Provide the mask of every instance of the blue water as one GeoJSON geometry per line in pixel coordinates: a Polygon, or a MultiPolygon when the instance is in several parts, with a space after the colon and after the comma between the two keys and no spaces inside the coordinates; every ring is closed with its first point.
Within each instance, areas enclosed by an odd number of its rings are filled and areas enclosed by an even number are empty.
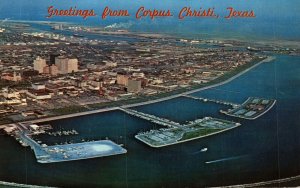
{"type": "MultiPolygon", "coordinates": [[[[114,41],[120,41],[133,42],[137,42],[143,39],[141,39],[133,37],[125,36],[119,36],[100,34],[93,34],[84,32],[83,34],[84,38],[91,40],[95,40],[95,39],[99,40],[114,41]]],[[[52,26],[36,23],[28,23],[34,31],[45,32],[49,32],[59,34],[61,34],[65,36],[72,36],[75,32],[70,31],[66,30],[54,30],[50,27],[52,26]]]]}
{"type": "Polygon", "coordinates": [[[148,122],[117,111],[102,113],[50,122],[56,130],[65,130],[76,129],[80,134],[75,136],[63,137],[55,137],[43,136],[38,139],[47,140],[48,145],[68,141],[95,140],[108,138],[123,145],[129,152],[124,155],[61,163],[47,164],[38,164],[32,151],[28,148],[21,147],[13,138],[6,136],[0,136],[1,153],[0,158],[0,179],[13,182],[66,187],[75,186],[80,187],[84,186],[111,187],[157,187],[196,187],[226,185],[256,182],[287,177],[300,174],[300,141],[299,137],[300,131],[299,121],[300,105],[299,91],[300,79],[300,57],[293,56],[278,56],[274,62],[262,64],[231,82],[221,86],[193,94],[195,95],[241,103],[250,96],[278,99],[276,105],[266,114],[254,121],[244,120],[226,116],[219,113],[219,109],[227,109],[227,106],[207,103],[185,98],[180,98],[136,108],[137,110],[169,118],[174,121],[183,122],[206,116],[228,119],[243,123],[238,128],[213,136],[185,143],[158,149],[151,148],[135,139],[134,135],[139,132],[159,127],[148,122]],[[205,147],[209,148],[207,152],[198,152],[205,147]]]}

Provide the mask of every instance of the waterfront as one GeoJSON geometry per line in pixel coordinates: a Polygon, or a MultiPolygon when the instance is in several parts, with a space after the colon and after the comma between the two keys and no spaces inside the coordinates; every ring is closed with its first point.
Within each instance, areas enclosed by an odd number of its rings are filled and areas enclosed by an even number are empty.
{"type": "MultiPolygon", "coordinates": [[[[108,137],[117,143],[122,144],[129,152],[122,156],[115,156],[107,158],[95,159],[57,164],[38,165],[32,152],[29,148],[23,149],[13,138],[0,136],[0,144],[3,151],[0,162],[0,179],[13,182],[53,186],[76,186],[84,185],[91,186],[138,187],[141,183],[147,187],[180,187],[213,186],[248,183],[283,178],[300,174],[299,157],[299,141],[298,136],[300,129],[298,125],[300,107],[299,102],[299,76],[300,72],[299,57],[279,56],[275,62],[262,64],[231,82],[221,86],[192,94],[196,96],[217,99],[237,103],[241,103],[251,96],[276,99],[277,103],[268,113],[254,121],[240,120],[242,126],[219,135],[159,149],[152,149],[134,139],[134,135],[140,131],[154,129],[155,125],[143,120],[135,118],[118,111],[108,112],[60,120],[51,122],[55,130],[75,128],[80,134],[71,136],[67,138],[63,137],[45,137],[49,144],[69,139],[80,141],[83,134],[85,139],[101,139],[108,137]],[[205,154],[198,151],[207,146],[208,150],[205,154]],[[210,160],[217,162],[207,164],[210,160]],[[90,165],[96,168],[85,168],[90,165]]],[[[201,118],[207,115],[230,120],[238,120],[218,113],[221,108],[228,108],[223,105],[211,103],[205,103],[195,100],[182,97],[144,106],[135,107],[140,111],[169,119],[178,122],[183,122],[201,118]]]]}
{"type": "MultiPolygon", "coordinates": [[[[263,63],[273,62],[276,58],[271,56],[258,62],[253,62],[252,64],[245,67],[239,72],[238,70],[236,74],[232,73],[219,79],[215,83],[215,80],[213,81],[214,83],[208,84],[208,86],[199,85],[195,87],[198,89],[190,89],[184,92],[182,92],[178,94],[170,93],[166,94],[166,96],[148,100],[142,99],[143,102],[134,103],[125,105],[122,105],[121,108],[131,108],[160,102],[181,97],[196,98],[192,96],[187,96],[187,95],[195,93],[220,86],[221,86],[228,83],[232,81],[256,67],[263,63]]],[[[28,121],[28,122],[32,123],[36,123],[50,121],[73,117],[86,115],[104,112],[107,112],[116,110],[120,110],[120,107],[109,107],[111,108],[105,107],[107,108],[96,109],[98,110],[87,111],[58,116],[44,118],[32,120],[28,121]]],[[[237,104],[225,102],[233,106],[237,104]]],[[[224,104],[225,103],[221,101],[217,103],[220,103],[224,104]]],[[[208,99],[213,101],[215,100],[213,99],[208,99]]],[[[176,93],[178,93],[177,90],[176,93]]]]}

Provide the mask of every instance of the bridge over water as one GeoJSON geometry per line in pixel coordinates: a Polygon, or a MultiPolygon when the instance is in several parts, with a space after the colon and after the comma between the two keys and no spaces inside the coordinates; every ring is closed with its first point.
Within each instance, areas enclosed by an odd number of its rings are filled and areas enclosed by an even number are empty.
{"type": "Polygon", "coordinates": [[[181,123],[174,122],[170,120],[163,118],[159,117],[149,114],[148,114],[134,110],[126,108],[120,108],[120,110],[130,115],[146,120],[151,122],[154,123],[164,126],[176,128],[183,127],[179,124],[181,123]]]}
{"type": "Polygon", "coordinates": [[[211,102],[215,103],[220,104],[231,106],[234,108],[236,108],[240,106],[240,104],[238,104],[226,101],[221,100],[211,99],[201,97],[197,97],[189,95],[182,95],[183,97],[190,98],[195,100],[199,100],[205,102],[211,102]]]}

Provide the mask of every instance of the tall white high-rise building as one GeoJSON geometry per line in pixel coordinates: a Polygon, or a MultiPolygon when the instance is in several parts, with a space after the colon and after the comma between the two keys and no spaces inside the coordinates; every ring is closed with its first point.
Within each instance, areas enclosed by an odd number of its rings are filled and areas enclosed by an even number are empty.
{"type": "Polygon", "coordinates": [[[38,71],[39,73],[43,73],[43,71],[44,67],[45,67],[47,66],[46,61],[46,60],[39,57],[39,56],[34,60],[33,64],[34,70],[38,71]]]}
{"type": "Polygon", "coordinates": [[[66,72],[71,73],[73,72],[77,72],[78,70],[78,60],[75,58],[71,59],[68,59],[67,67],[66,72]]]}
{"type": "Polygon", "coordinates": [[[62,56],[59,56],[55,58],[55,65],[57,66],[59,73],[62,69],[62,67],[65,63],[66,65],[67,60],[68,59],[62,56]]]}
{"type": "Polygon", "coordinates": [[[66,74],[74,72],[77,72],[78,70],[78,60],[76,58],[72,59],[65,58],[61,56],[55,58],[55,64],[57,67],[60,74],[66,74]]]}

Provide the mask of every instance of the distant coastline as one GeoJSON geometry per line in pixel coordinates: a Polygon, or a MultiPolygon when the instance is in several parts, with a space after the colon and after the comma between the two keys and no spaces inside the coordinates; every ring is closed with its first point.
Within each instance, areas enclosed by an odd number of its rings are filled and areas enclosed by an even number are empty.
{"type": "MultiPolygon", "coordinates": [[[[277,184],[282,184],[291,182],[296,181],[297,181],[300,179],[300,175],[295,176],[286,178],[277,179],[268,181],[265,181],[254,183],[245,184],[237,185],[223,186],[223,188],[246,188],[262,186],[268,186],[272,185],[277,186],[277,184]]],[[[0,181],[0,185],[8,186],[13,187],[31,188],[52,188],[54,187],[45,186],[29,185],[25,184],[21,184],[8,182],[0,181]]]]}
{"type": "Polygon", "coordinates": [[[5,186],[14,187],[31,188],[51,188],[53,187],[43,186],[31,185],[23,184],[8,182],[0,181],[0,187],[1,185],[5,186]]]}
{"type": "MultiPolygon", "coordinates": [[[[175,38],[184,38],[192,40],[194,39],[213,40],[231,41],[242,42],[261,45],[267,45],[274,46],[278,45],[286,47],[295,48],[300,48],[300,39],[283,39],[276,37],[269,38],[263,37],[254,36],[250,34],[243,34],[235,33],[234,36],[230,34],[222,33],[222,35],[218,35],[217,33],[213,32],[209,32],[205,31],[197,32],[197,34],[192,32],[190,33],[181,32],[167,31],[158,31],[152,32],[148,31],[144,31],[141,29],[129,28],[125,28],[128,29],[130,34],[135,35],[152,34],[150,35],[156,34],[164,37],[175,38]]],[[[48,24],[58,24],[75,25],[87,27],[103,27],[114,24],[121,24],[124,22],[118,22],[104,23],[97,25],[94,23],[89,23],[85,22],[85,24],[79,23],[72,21],[67,21],[69,22],[64,21],[42,20],[28,20],[0,19],[0,23],[2,21],[16,23],[25,23],[48,24]]],[[[120,36],[124,35],[128,35],[128,33],[119,33],[120,36]]],[[[119,28],[122,29],[124,28],[119,28]]]]}

